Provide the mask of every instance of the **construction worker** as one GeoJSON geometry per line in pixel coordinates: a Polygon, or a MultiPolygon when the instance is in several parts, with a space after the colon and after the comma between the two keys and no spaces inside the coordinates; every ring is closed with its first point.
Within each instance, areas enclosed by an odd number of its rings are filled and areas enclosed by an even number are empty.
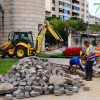
{"type": "Polygon", "coordinates": [[[23,37],[23,41],[27,42],[28,39],[26,33],[23,37]]]}
{"type": "Polygon", "coordinates": [[[82,71],[83,71],[82,64],[81,66],[80,61],[78,57],[74,57],[70,59],[69,64],[70,64],[68,70],[73,69],[73,67],[71,66],[76,65],[74,70],[72,71],[76,71],[77,66],[79,66],[82,71]]]}
{"type": "Polygon", "coordinates": [[[96,58],[96,56],[94,48],[88,41],[84,41],[84,44],[87,48],[85,55],[83,56],[83,60],[85,57],[86,61],[85,68],[86,71],[86,75],[84,79],[88,81],[91,81],[92,79],[93,65],[94,62],[96,58]]]}

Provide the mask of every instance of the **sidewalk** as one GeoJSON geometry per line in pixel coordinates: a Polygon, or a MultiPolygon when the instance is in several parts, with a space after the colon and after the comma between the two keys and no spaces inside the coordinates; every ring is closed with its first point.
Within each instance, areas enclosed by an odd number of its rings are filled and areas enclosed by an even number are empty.
{"type": "Polygon", "coordinates": [[[64,51],[66,48],[67,47],[63,47],[52,51],[45,51],[45,55],[52,55],[61,54],[63,50],[64,51]]]}

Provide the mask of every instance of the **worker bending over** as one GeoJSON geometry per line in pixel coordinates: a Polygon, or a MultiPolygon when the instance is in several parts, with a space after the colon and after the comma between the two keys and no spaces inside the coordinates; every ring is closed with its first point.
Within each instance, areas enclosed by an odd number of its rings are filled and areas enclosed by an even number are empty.
{"type": "Polygon", "coordinates": [[[73,65],[76,65],[74,70],[72,71],[76,71],[76,69],[78,65],[83,72],[82,64],[81,66],[80,61],[78,57],[74,57],[70,59],[69,64],[70,64],[68,70],[73,69],[73,65]]]}
{"type": "Polygon", "coordinates": [[[87,48],[85,55],[83,56],[83,60],[85,57],[86,61],[85,69],[86,71],[86,77],[84,79],[88,80],[86,81],[91,81],[92,79],[93,65],[94,62],[96,58],[96,56],[94,48],[88,41],[84,41],[84,44],[87,48]]]}

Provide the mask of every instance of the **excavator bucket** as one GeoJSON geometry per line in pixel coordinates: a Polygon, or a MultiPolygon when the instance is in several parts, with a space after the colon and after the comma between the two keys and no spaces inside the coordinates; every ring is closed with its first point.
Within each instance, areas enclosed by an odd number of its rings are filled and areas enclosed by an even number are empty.
{"type": "Polygon", "coordinates": [[[50,51],[55,50],[60,48],[58,47],[60,46],[56,45],[50,48],[47,49],[50,51]]]}

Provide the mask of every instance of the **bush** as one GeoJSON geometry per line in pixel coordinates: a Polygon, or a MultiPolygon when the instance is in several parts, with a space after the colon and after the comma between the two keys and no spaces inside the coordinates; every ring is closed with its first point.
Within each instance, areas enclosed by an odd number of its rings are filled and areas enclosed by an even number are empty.
{"type": "Polygon", "coordinates": [[[73,48],[68,48],[62,52],[64,54],[62,55],[69,56],[80,56],[80,52],[81,48],[80,47],[77,47],[73,48]]]}

